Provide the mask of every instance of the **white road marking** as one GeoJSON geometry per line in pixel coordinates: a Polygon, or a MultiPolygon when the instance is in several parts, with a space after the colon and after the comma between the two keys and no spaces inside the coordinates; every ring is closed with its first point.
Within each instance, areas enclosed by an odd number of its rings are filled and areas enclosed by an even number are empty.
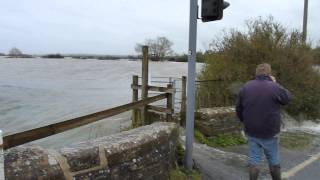
{"type": "Polygon", "coordinates": [[[287,179],[293,176],[306,167],[319,159],[320,159],[320,153],[317,154],[312,156],[312,157],[305,161],[300,164],[299,164],[290,170],[286,172],[285,171],[282,175],[282,178],[287,179]]]}

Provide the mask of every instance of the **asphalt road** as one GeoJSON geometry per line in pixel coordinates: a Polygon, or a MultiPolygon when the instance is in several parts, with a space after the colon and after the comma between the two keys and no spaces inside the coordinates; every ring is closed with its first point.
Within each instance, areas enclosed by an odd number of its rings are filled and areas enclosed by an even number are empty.
{"type": "MultiPolygon", "coordinates": [[[[193,156],[196,168],[197,167],[202,175],[203,180],[245,180],[249,179],[247,171],[247,155],[246,157],[247,147],[245,146],[239,146],[226,149],[220,149],[212,148],[202,144],[194,143],[194,152],[193,156]]],[[[283,148],[280,149],[280,154],[282,162],[282,171],[288,176],[287,180],[320,180],[320,148],[317,146],[302,150],[290,150],[283,148]]],[[[260,168],[260,180],[267,180],[271,179],[266,161],[262,161],[260,168]]]]}
{"type": "Polygon", "coordinates": [[[294,176],[288,179],[289,180],[319,180],[320,178],[320,161],[318,158],[318,160],[314,162],[308,166],[306,166],[303,170],[299,172],[294,176]]]}

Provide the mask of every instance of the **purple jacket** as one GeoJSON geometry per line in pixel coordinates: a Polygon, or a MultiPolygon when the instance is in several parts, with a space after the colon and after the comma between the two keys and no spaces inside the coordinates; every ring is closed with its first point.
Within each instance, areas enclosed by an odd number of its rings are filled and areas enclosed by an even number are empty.
{"type": "Polygon", "coordinates": [[[236,110],[238,118],[244,123],[245,131],[249,136],[260,138],[269,138],[273,137],[280,132],[281,119],[280,114],[280,106],[288,104],[291,98],[290,92],[277,83],[273,82],[269,76],[257,76],[255,80],[252,80],[246,83],[241,89],[239,93],[236,105],[236,110]]]}

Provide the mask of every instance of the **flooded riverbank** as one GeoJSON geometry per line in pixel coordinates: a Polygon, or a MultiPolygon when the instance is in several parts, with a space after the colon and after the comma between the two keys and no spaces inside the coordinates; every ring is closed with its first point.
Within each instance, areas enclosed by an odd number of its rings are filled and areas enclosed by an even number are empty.
{"type": "MultiPolygon", "coordinates": [[[[112,60],[86,60],[64,59],[30,59],[0,58],[0,127],[6,135],[46,125],[110,108],[130,102],[132,93],[131,87],[132,75],[141,75],[141,61],[120,60],[116,61],[112,60]]],[[[78,139],[81,140],[118,132],[124,126],[129,122],[130,113],[125,113],[113,118],[118,120],[111,120],[91,125],[69,132],[63,133],[65,138],[60,135],[51,138],[55,139],[47,143],[41,140],[45,146],[51,146],[54,144],[65,144],[78,139]]],[[[187,63],[167,62],[150,62],[149,69],[151,76],[165,76],[180,77],[187,74],[187,63]]]]}

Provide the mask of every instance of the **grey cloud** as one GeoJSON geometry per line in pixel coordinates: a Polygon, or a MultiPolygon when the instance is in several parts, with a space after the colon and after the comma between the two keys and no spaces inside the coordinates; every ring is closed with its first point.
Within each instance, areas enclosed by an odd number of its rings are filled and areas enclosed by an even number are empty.
{"type": "MultiPolygon", "coordinates": [[[[152,38],[156,36],[168,36],[174,43],[174,50],[180,53],[187,51],[188,35],[189,0],[96,0],[92,1],[84,0],[57,0],[53,1],[33,0],[1,0],[0,5],[0,52],[6,52],[13,46],[17,46],[25,52],[32,53],[51,53],[56,52],[69,53],[130,54],[134,53],[134,46],[136,42],[142,42],[147,38],[152,38]]],[[[275,19],[281,22],[290,28],[294,28],[301,29],[302,23],[302,18],[303,0],[249,0],[245,1],[241,0],[229,0],[231,6],[225,11],[225,15],[223,21],[208,23],[203,23],[199,22],[199,36],[198,47],[202,49],[206,48],[211,40],[225,29],[232,28],[244,29],[244,20],[260,16],[264,16],[273,15],[275,19]]],[[[314,0],[310,0],[310,5],[309,38],[316,42],[320,39],[317,31],[320,26],[317,13],[317,10],[320,6],[320,2],[314,0]]]]}

